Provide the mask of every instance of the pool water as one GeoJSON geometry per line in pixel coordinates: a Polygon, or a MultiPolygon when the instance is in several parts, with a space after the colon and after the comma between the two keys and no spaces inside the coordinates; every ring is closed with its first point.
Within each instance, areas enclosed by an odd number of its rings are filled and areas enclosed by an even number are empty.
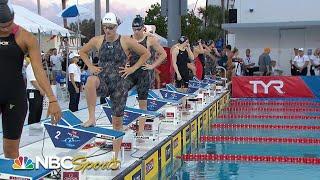
{"type": "MultiPolygon", "coordinates": [[[[294,164],[286,163],[277,163],[271,162],[265,163],[252,161],[248,162],[241,161],[237,162],[219,161],[183,161],[181,167],[171,175],[171,179],[181,180],[196,179],[234,180],[320,180],[320,165],[316,164],[304,164],[298,163],[294,164]]],[[[205,142],[200,142],[196,149],[192,149],[192,153],[197,154],[241,155],[291,157],[312,158],[320,158],[320,144],[290,143],[277,143],[275,142],[265,143],[254,141],[244,141],[227,141],[205,142]]],[[[288,138],[309,139],[320,139],[320,130],[293,129],[283,129],[233,128],[209,128],[211,129],[205,134],[209,136],[246,137],[288,138]]],[[[279,119],[226,119],[220,118],[210,122],[221,124],[252,124],[283,125],[308,126],[320,126],[320,120],[279,119]]],[[[280,108],[275,112],[266,112],[254,111],[256,112],[245,111],[239,112],[227,111],[221,112],[227,114],[273,114],[278,115],[285,114],[289,114],[313,116],[319,116],[319,113],[308,114],[304,112],[285,112],[285,108],[300,108],[292,106],[271,106],[274,108],[280,108]]],[[[244,107],[268,107],[266,106],[253,106],[247,105],[244,107]]],[[[242,108],[235,105],[229,107],[242,108]]]]}

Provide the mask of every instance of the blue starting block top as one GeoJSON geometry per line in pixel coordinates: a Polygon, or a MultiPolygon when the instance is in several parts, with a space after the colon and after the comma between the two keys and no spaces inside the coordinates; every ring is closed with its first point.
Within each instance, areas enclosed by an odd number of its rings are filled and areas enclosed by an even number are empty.
{"type": "Polygon", "coordinates": [[[77,126],[82,124],[81,120],[74,115],[71,111],[67,110],[65,111],[63,111],[62,114],[62,119],[66,120],[64,122],[68,124],[68,125],[73,127],[76,126],[77,126]]]}
{"type": "Polygon", "coordinates": [[[39,179],[49,174],[52,170],[46,169],[44,169],[41,165],[36,171],[35,167],[35,165],[33,162],[33,169],[27,169],[29,170],[21,169],[13,169],[12,165],[14,164],[14,160],[4,159],[0,159],[0,179],[23,179],[27,179],[34,180],[39,179]]]}
{"type": "Polygon", "coordinates": [[[193,94],[198,90],[199,90],[200,87],[195,87],[189,86],[187,90],[188,95],[189,94],[193,94]]]}
{"type": "Polygon", "coordinates": [[[167,104],[168,104],[168,102],[159,100],[152,98],[153,99],[149,98],[147,100],[147,110],[150,111],[157,111],[167,104]]]}
{"type": "Polygon", "coordinates": [[[148,111],[140,109],[133,108],[127,107],[125,109],[126,111],[130,111],[136,113],[140,113],[138,114],[154,117],[159,117],[161,114],[157,112],[152,111],[148,111]]]}
{"type": "MultiPolygon", "coordinates": [[[[130,124],[135,120],[141,116],[141,114],[140,113],[136,113],[128,111],[125,110],[123,118],[123,125],[128,125],[130,124]]],[[[103,109],[107,116],[110,123],[112,124],[112,111],[110,106],[103,106],[103,109]]]]}
{"type": "Polygon", "coordinates": [[[187,96],[187,94],[183,93],[177,92],[166,90],[160,89],[160,92],[164,99],[172,100],[176,101],[180,101],[184,96],[187,96]]]}
{"type": "Polygon", "coordinates": [[[167,90],[172,91],[178,92],[177,88],[173,86],[175,85],[172,84],[167,84],[166,87],[167,90]]]}
{"type": "Polygon", "coordinates": [[[148,98],[153,98],[160,99],[161,97],[157,95],[154,91],[150,90],[149,90],[148,94],[148,98]]]}
{"type": "Polygon", "coordinates": [[[96,136],[100,136],[109,140],[116,139],[122,137],[126,133],[119,131],[113,130],[100,127],[83,127],[81,120],[74,115],[71,111],[67,110],[62,112],[62,118],[57,126],[53,125],[48,121],[44,122],[45,127],[55,147],[73,149],[77,149],[90,140],[96,136]]]}
{"type": "Polygon", "coordinates": [[[166,85],[166,90],[175,92],[186,95],[192,95],[192,94],[180,92],[178,90],[176,87],[173,86],[175,85],[169,84],[166,85]]]}
{"type": "Polygon", "coordinates": [[[150,99],[154,99],[165,102],[173,104],[179,104],[179,101],[175,100],[165,99],[159,96],[154,92],[151,90],[148,92],[148,98],[150,99]]]}
{"type": "MultiPolygon", "coordinates": [[[[135,113],[137,113],[141,115],[139,116],[144,115],[148,116],[157,117],[161,115],[161,114],[156,112],[143,110],[141,109],[134,108],[128,107],[126,105],[125,110],[125,111],[135,113]]],[[[103,107],[110,108],[112,105],[112,103],[110,99],[108,98],[106,98],[107,106],[105,106],[103,107]]],[[[108,112],[107,117],[109,113],[110,112],[108,112]]]]}
{"type": "Polygon", "coordinates": [[[188,81],[189,86],[198,87],[205,88],[210,84],[206,83],[203,82],[190,80],[189,83],[188,81]]]}

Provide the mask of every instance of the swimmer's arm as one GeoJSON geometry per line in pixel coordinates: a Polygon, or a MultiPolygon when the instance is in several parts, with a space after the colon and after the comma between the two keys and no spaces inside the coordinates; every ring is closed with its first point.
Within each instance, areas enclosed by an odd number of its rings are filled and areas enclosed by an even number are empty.
{"type": "Polygon", "coordinates": [[[160,54],[158,58],[158,60],[157,58],[153,64],[152,63],[153,68],[155,68],[161,64],[167,57],[166,51],[164,49],[154,37],[150,38],[151,43],[153,48],[156,52],[160,54]]]}
{"type": "Polygon", "coordinates": [[[41,88],[37,81],[31,81],[31,84],[38,90],[39,90],[41,95],[45,94],[43,89],[41,88]]]}
{"type": "Polygon", "coordinates": [[[139,59],[132,67],[134,71],[138,69],[143,65],[144,65],[150,56],[150,52],[143,46],[137,42],[137,41],[133,39],[128,37],[124,37],[124,39],[126,43],[127,48],[132,50],[137,53],[140,57],[139,59]]]}
{"type": "Polygon", "coordinates": [[[199,54],[204,54],[205,52],[204,53],[204,48],[201,42],[199,42],[199,46],[200,50],[199,48],[199,54]]]}
{"type": "Polygon", "coordinates": [[[195,60],[194,59],[194,55],[191,50],[190,45],[187,47],[188,56],[191,61],[195,60]]]}
{"type": "Polygon", "coordinates": [[[176,76],[181,76],[176,63],[177,59],[178,52],[176,48],[174,48],[172,52],[172,65],[176,74],[178,75],[176,76]]]}
{"type": "Polygon", "coordinates": [[[98,40],[98,38],[96,37],[92,37],[94,38],[90,39],[88,43],[87,43],[80,49],[79,54],[84,63],[89,67],[87,68],[94,66],[90,60],[88,55],[91,50],[93,49],[97,49],[96,44],[97,46],[98,40]]]}
{"type": "Polygon", "coordinates": [[[25,38],[23,38],[26,45],[27,51],[29,53],[32,67],[33,68],[36,79],[41,88],[45,91],[46,95],[48,96],[49,102],[55,101],[57,100],[53,93],[53,92],[50,85],[49,80],[43,68],[43,66],[41,60],[40,50],[37,39],[31,34],[30,33],[23,30],[22,33],[26,33],[22,36],[25,38]]]}

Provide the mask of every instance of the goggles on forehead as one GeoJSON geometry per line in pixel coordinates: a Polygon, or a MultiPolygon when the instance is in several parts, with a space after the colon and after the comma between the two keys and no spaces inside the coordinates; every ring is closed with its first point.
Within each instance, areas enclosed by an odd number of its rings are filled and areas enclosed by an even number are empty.
{"type": "Polygon", "coordinates": [[[143,27],[132,27],[133,31],[139,31],[143,29],[143,27]]]}

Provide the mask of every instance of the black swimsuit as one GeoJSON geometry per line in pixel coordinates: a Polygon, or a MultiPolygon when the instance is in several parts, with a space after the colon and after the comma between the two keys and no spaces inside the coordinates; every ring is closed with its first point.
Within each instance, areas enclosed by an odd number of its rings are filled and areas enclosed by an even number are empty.
{"type": "Polygon", "coordinates": [[[179,80],[177,79],[177,75],[175,76],[176,78],[176,87],[179,88],[183,87],[187,88],[188,87],[188,83],[190,79],[189,76],[189,70],[187,64],[191,62],[190,61],[187,50],[181,51],[180,49],[179,52],[177,56],[177,60],[176,63],[180,74],[182,78],[183,79],[179,80]]]}
{"type": "MultiPolygon", "coordinates": [[[[127,81],[129,88],[130,89],[135,86],[137,87],[138,99],[139,100],[147,100],[148,92],[150,87],[150,73],[148,70],[144,70],[141,68],[135,71],[135,72],[128,76],[127,81]]],[[[133,66],[139,60],[140,56],[136,53],[132,51],[131,54],[129,61],[130,66],[133,66]]],[[[142,45],[146,48],[147,48],[147,36],[143,41],[139,42],[142,45]]]]}
{"type": "Polygon", "coordinates": [[[14,34],[11,34],[7,37],[0,37],[0,76],[2,85],[0,89],[0,110],[2,114],[2,119],[3,137],[7,139],[16,140],[20,138],[22,131],[27,111],[27,102],[26,89],[22,73],[22,70],[24,58],[24,53],[17,43],[14,34]]]}

